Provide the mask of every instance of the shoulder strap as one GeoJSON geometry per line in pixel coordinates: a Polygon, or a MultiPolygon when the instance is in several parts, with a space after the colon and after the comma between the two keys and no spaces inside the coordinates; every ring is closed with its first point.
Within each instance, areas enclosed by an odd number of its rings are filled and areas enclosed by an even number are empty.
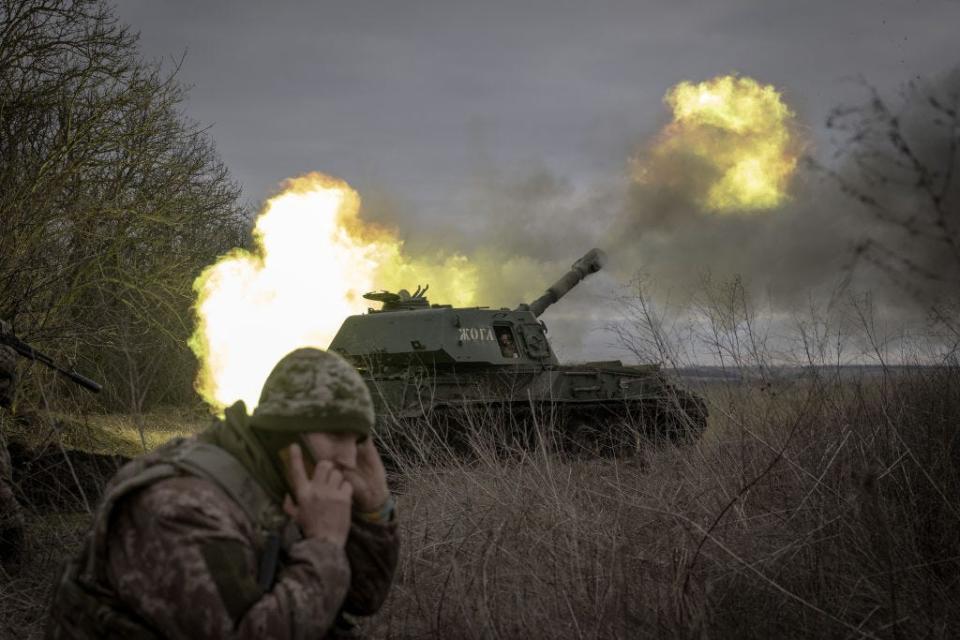
{"type": "Polygon", "coordinates": [[[167,461],[185,473],[210,480],[225,492],[261,530],[273,530],[279,528],[285,520],[282,513],[257,481],[237,459],[222,448],[212,444],[196,440],[189,440],[172,452],[167,461]]]}
{"type": "Polygon", "coordinates": [[[87,554],[83,577],[96,578],[96,582],[102,583],[102,571],[106,564],[107,531],[114,508],[121,499],[160,480],[184,474],[207,479],[224,491],[244,512],[256,526],[260,535],[265,536],[269,531],[281,529],[286,519],[282,511],[275,506],[267,494],[242,464],[228,452],[218,446],[193,439],[178,439],[149,454],[135,459],[120,471],[108,488],[96,513],[92,529],[91,552],[87,554]]]}
{"type": "Polygon", "coordinates": [[[261,554],[258,564],[258,585],[262,593],[272,588],[277,568],[282,541],[280,533],[284,524],[290,525],[284,513],[275,505],[261,486],[241,463],[227,451],[213,444],[192,440],[176,451],[170,462],[187,473],[209,479],[225,491],[256,525],[260,538],[261,554]]]}
{"type": "MultiPolygon", "coordinates": [[[[114,508],[121,499],[158,481],[185,474],[206,479],[217,485],[238,505],[255,525],[266,555],[261,564],[260,579],[272,583],[279,550],[270,541],[270,537],[286,533],[290,523],[281,509],[276,506],[256,480],[238,460],[225,450],[215,445],[193,439],[177,439],[147,455],[135,459],[121,470],[108,487],[96,512],[81,573],[81,579],[89,585],[107,585],[106,568],[108,529],[114,508]]],[[[280,539],[284,547],[296,536],[283,535],[280,539]]]]}

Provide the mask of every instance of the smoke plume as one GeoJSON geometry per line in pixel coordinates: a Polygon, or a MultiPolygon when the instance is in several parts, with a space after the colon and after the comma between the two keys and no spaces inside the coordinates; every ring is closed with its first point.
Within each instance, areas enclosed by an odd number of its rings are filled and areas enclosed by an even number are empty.
{"type": "MultiPolygon", "coordinates": [[[[808,162],[790,177],[782,203],[758,209],[728,207],[721,216],[703,198],[717,185],[718,173],[714,159],[696,151],[697,147],[670,133],[676,121],[655,139],[639,149],[633,163],[646,167],[642,179],[633,178],[626,190],[625,200],[608,241],[619,263],[646,273],[657,289],[675,294],[695,291],[707,274],[713,279],[742,278],[752,292],[769,299],[776,309],[789,309],[818,293],[835,291],[839,285],[876,294],[887,309],[907,314],[920,310],[949,286],[957,287],[960,259],[950,248],[958,240],[958,178],[946,168],[957,163],[957,129],[950,130],[949,112],[956,124],[957,73],[934,85],[910,85],[893,105],[867,90],[866,103],[838,109],[828,125],[841,134],[840,159],[829,165],[814,159],[823,153],[807,147],[808,162]]],[[[740,133],[715,127],[706,132],[715,148],[737,147],[743,143],[740,133]]],[[[791,123],[794,140],[784,148],[795,149],[806,143],[796,135],[797,123],[791,123]]]]}
{"type": "Polygon", "coordinates": [[[840,159],[826,164],[801,133],[802,128],[776,88],[734,75],[675,86],[664,97],[673,119],[624,161],[622,175],[579,185],[542,165],[513,172],[492,166],[479,173],[475,188],[452,204],[447,218],[417,225],[381,198],[365,209],[358,194],[344,182],[314,173],[290,181],[258,217],[254,252],[236,251],[208,270],[197,282],[200,325],[192,343],[203,363],[199,385],[212,405],[220,407],[241,396],[252,403],[270,365],[291,348],[305,344],[324,347],[346,315],[365,311],[364,291],[430,285],[430,301],[465,306],[513,307],[538,295],[588,249],[598,245],[609,253],[608,267],[544,314],[560,357],[583,359],[614,356],[603,329],[612,319],[611,298],[617,287],[641,272],[659,301],[685,302],[709,281],[737,280],[775,314],[783,315],[817,297],[845,290],[870,291],[888,313],[913,320],[960,289],[960,72],[933,83],[908,85],[893,104],[866,87],[865,103],[838,109],[828,124],[840,137],[840,159]],[[251,336],[276,335],[274,342],[254,339],[259,348],[251,349],[251,336]],[[228,381],[222,371],[244,372],[242,380],[228,381]]]}

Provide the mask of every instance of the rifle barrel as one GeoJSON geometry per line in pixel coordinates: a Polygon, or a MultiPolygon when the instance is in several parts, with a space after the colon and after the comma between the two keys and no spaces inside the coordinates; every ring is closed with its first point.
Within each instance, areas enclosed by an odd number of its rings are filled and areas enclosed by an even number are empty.
{"type": "Polygon", "coordinates": [[[75,383],[95,393],[99,393],[103,389],[100,384],[74,371],[61,366],[48,356],[38,351],[33,347],[11,333],[0,334],[0,343],[12,348],[23,357],[40,362],[68,378],[75,383]]]}

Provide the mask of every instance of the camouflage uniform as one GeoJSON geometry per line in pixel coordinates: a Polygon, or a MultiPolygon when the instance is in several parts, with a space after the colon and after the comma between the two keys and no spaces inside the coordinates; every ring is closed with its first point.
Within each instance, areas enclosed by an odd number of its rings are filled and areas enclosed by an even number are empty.
{"type": "MultiPolygon", "coordinates": [[[[270,375],[254,418],[248,418],[242,402],[227,409],[225,420],[194,439],[171,443],[126,465],[108,485],[79,559],[67,567],[54,599],[48,638],[128,637],[207,638],[334,638],[348,615],[371,615],[382,605],[392,580],[398,553],[397,525],[392,515],[354,513],[345,549],[320,538],[304,538],[280,508],[285,489],[281,476],[263,465],[277,456],[260,455],[271,446],[257,440],[255,425],[263,407],[269,408],[270,375]]],[[[300,417],[307,423],[321,415],[338,430],[361,414],[329,408],[348,386],[315,374],[309,378],[314,411],[300,407],[300,417]]],[[[289,366],[279,384],[285,398],[304,390],[305,379],[289,366]]],[[[372,424],[372,407],[361,401],[363,419],[372,424]]],[[[292,421],[286,421],[288,443],[298,437],[292,421]]],[[[266,443],[282,444],[274,430],[266,443]]],[[[337,357],[333,369],[350,366],[337,357]]],[[[363,382],[351,369],[350,383],[363,382]]],[[[314,423],[309,430],[323,430],[314,423]]]]}
{"type": "MultiPolygon", "coordinates": [[[[12,466],[1,423],[8,418],[0,413],[0,562],[6,562],[17,557],[22,547],[24,524],[22,511],[14,495],[12,480],[12,466]]],[[[12,348],[0,345],[0,406],[8,410],[12,407],[15,395],[17,380],[16,370],[17,354],[12,348]]],[[[11,329],[6,322],[0,319],[0,333],[7,333],[11,329]]]]}

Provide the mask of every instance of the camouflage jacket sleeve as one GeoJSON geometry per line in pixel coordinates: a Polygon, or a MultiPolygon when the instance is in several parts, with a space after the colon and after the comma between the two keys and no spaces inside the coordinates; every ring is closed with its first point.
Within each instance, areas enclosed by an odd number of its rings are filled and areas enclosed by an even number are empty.
{"type": "Polygon", "coordinates": [[[273,587],[265,593],[257,586],[258,561],[253,526],[238,506],[209,481],[192,477],[179,477],[158,482],[120,504],[110,528],[107,576],[121,599],[165,638],[323,638],[346,597],[352,574],[344,550],[321,540],[305,539],[293,544],[279,566],[273,587]]]}
{"type": "Polygon", "coordinates": [[[388,593],[398,561],[399,539],[396,521],[380,524],[366,522],[355,515],[346,547],[346,551],[352,573],[352,578],[349,589],[343,608],[347,613],[363,616],[372,615],[381,607],[388,593]]]}

